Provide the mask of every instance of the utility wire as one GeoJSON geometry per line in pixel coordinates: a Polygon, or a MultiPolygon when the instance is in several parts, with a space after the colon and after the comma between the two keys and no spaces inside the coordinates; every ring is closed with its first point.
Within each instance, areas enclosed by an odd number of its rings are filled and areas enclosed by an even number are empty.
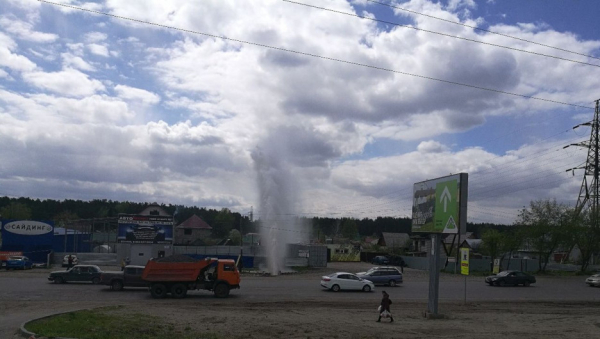
{"type": "Polygon", "coordinates": [[[561,51],[600,60],[600,57],[590,55],[569,50],[558,47],[552,46],[521,38],[485,29],[474,26],[472,26],[458,22],[418,12],[397,6],[373,0],[365,0],[369,2],[397,9],[415,14],[450,23],[470,28],[476,30],[485,32],[525,42],[549,48],[561,51]]]}
{"type": "Polygon", "coordinates": [[[184,32],[220,39],[281,51],[301,55],[357,66],[384,71],[445,83],[464,87],[476,89],[518,97],[552,103],[575,107],[590,109],[595,109],[591,107],[532,96],[494,89],[447,80],[427,76],[366,64],[330,57],[278,47],[222,36],[165,25],[131,18],[93,10],[70,5],[52,2],[44,0],[38,0],[36,1],[48,4],[77,10],[106,16],[155,26],[165,28],[172,29],[184,32]]]}
{"type": "Polygon", "coordinates": [[[600,68],[600,65],[566,58],[546,54],[517,48],[508,46],[491,43],[469,38],[462,37],[440,32],[415,27],[415,26],[401,24],[389,21],[368,17],[353,13],[345,12],[299,2],[288,0],[281,0],[289,3],[308,7],[345,15],[387,24],[399,27],[407,28],[415,30],[462,40],[470,42],[477,43],[511,50],[561,60],[600,68]]]}

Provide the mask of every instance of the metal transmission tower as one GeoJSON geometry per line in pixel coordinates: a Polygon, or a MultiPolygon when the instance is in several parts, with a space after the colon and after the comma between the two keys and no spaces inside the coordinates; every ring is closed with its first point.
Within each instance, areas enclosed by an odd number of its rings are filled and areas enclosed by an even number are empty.
{"type": "MultiPolygon", "coordinates": [[[[599,154],[600,147],[599,132],[600,99],[596,101],[595,112],[593,120],[589,122],[577,125],[573,129],[582,126],[590,126],[592,127],[589,141],[568,145],[564,147],[577,146],[589,148],[585,166],[568,169],[567,171],[573,171],[576,169],[584,169],[585,171],[579,195],[575,209],[575,213],[579,214],[582,210],[586,210],[590,209],[595,214],[599,211],[600,203],[600,185],[599,176],[600,172],[599,163],[600,159],[599,154]]],[[[597,226],[598,218],[593,218],[595,226],[597,226]]]]}

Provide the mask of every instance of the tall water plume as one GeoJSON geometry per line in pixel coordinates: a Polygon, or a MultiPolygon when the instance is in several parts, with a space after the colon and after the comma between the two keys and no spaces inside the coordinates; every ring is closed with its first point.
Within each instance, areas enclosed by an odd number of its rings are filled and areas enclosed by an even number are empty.
{"type": "Polygon", "coordinates": [[[265,247],[268,270],[272,275],[276,275],[284,270],[287,243],[293,243],[304,242],[308,239],[308,235],[302,231],[301,221],[296,217],[295,205],[298,197],[298,192],[295,177],[292,173],[291,167],[285,159],[285,152],[278,152],[276,146],[267,148],[257,148],[252,154],[256,171],[260,199],[259,206],[261,245],[265,247]]]}

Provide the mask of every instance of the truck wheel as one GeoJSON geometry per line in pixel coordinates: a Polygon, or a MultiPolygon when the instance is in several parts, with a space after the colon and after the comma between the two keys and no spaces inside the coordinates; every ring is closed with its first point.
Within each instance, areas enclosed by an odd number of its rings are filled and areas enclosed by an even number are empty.
{"type": "Polygon", "coordinates": [[[165,285],[161,284],[153,284],[150,289],[150,290],[152,297],[157,298],[162,298],[166,297],[167,294],[167,290],[165,285]]]}
{"type": "Polygon", "coordinates": [[[115,291],[121,291],[123,288],[123,283],[119,280],[115,280],[111,282],[111,288],[115,291]]]}
{"type": "Polygon", "coordinates": [[[175,298],[183,298],[186,296],[187,292],[187,288],[184,284],[180,283],[176,284],[171,287],[171,295],[175,298]]]}
{"type": "Polygon", "coordinates": [[[389,282],[389,286],[391,287],[395,287],[396,285],[396,281],[394,280],[390,280],[389,282]]]}
{"type": "Polygon", "coordinates": [[[228,297],[229,293],[229,287],[224,283],[219,283],[214,289],[214,293],[217,298],[223,298],[228,297]]]}
{"type": "Polygon", "coordinates": [[[95,284],[95,285],[100,283],[100,279],[99,277],[95,277],[92,279],[92,283],[95,284]]]}

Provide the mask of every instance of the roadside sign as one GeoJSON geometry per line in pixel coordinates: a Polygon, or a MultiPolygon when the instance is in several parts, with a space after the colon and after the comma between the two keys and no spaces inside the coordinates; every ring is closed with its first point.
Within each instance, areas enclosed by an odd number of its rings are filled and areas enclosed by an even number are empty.
{"type": "Polygon", "coordinates": [[[464,234],[466,230],[467,197],[468,183],[468,173],[457,174],[416,183],[413,185],[413,196],[412,223],[411,228],[412,232],[423,233],[464,234]]]}
{"type": "Polygon", "coordinates": [[[464,275],[469,275],[469,249],[467,248],[460,248],[461,268],[461,274],[464,275]]]}
{"type": "Polygon", "coordinates": [[[500,269],[500,259],[494,259],[493,268],[493,272],[494,274],[498,274],[500,269]]]}

